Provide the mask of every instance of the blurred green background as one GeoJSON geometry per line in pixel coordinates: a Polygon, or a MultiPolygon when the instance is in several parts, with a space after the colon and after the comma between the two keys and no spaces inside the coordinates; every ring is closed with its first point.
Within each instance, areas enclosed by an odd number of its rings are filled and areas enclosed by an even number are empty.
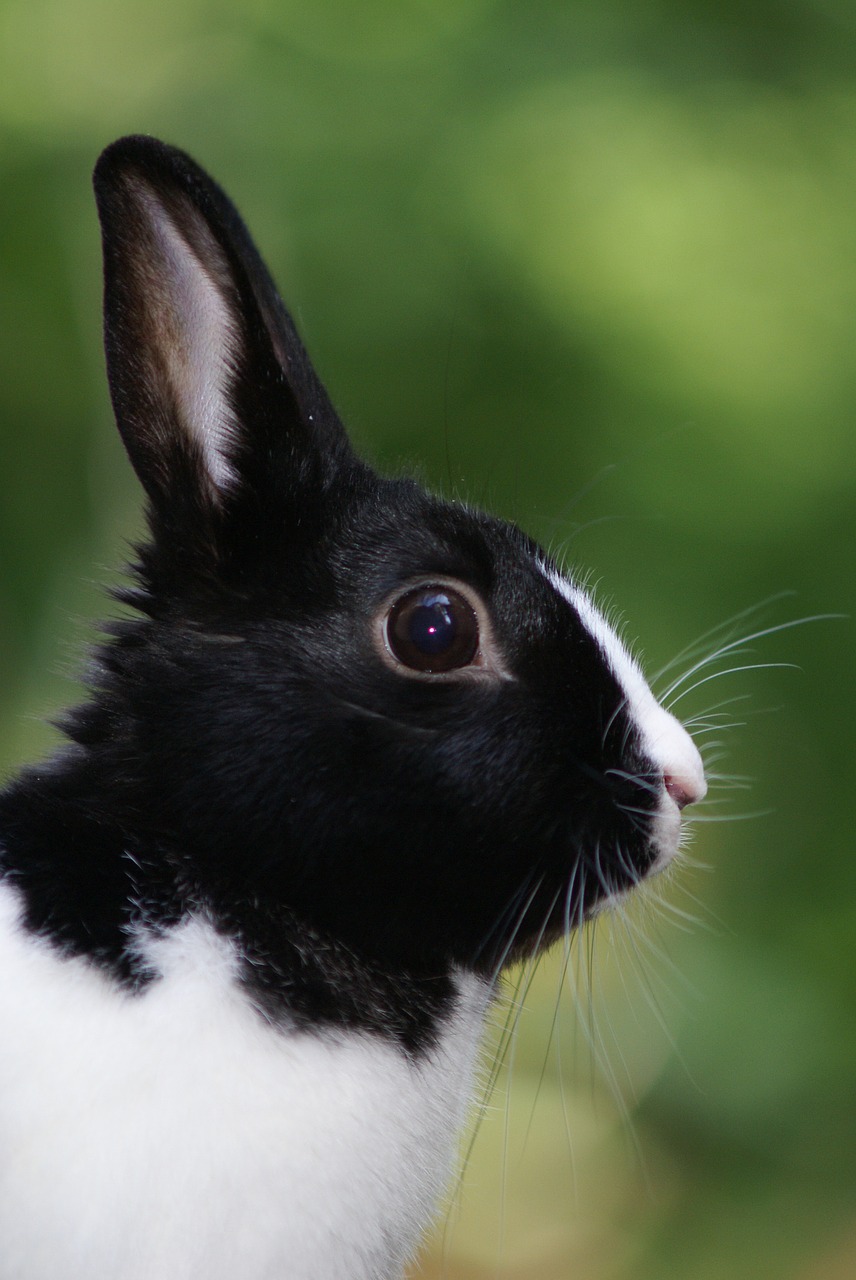
{"type": "Polygon", "coordinates": [[[851,0],[662,1],[342,0],[0,0],[0,766],[34,758],[54,740],[42,719],[70,700],[91,620],[108,607],[99,593],[138,527],[139,492],[112,426],[100,351],[100,253],[88,175],[100,147],[125,131],[153,132],[188,149],[230,190],[248,218],[340,409],[363,450],[383,467],[416,464],[434,486],[492,506],[593,572],[602,599],[619,607],[652,672],[706,631],[761,605],[720,639],[828,611],[850,616],[765,636],[734,662],[794,664],[726,675],[691,692],[675,709],[692,718],[716,704],[731,727],[703,726],[719,771],[746,784],[713,786],[687,863],[655,897],[575,947],[566,981],[560,955],[540,968],[451,1211],[420,1276],[640,1280],[734,1276],[837,1280],[856,1275],[856,861],[852,847],[854,539],[856,525],[856,8],[851,0]]]}

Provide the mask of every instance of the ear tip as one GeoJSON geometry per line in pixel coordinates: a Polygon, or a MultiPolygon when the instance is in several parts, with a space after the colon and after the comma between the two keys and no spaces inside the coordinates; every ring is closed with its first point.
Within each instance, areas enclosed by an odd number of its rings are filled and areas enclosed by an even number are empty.
{"type": "Polygon", "coordinates": [[[133,134],[120,137],[104,148],[97,161],[95,168],[95,176],[130,166],[147,165],[169,153],[174,152],[174,148],[152,136],[141,134],[133,134]]]}
{"type": "Polygon", "coordinates": [[[134,172],[153,182],[168,174],[175,180],[180,180],[189,174],[197,172],[198,167],[185,152],[152,136],[140,134],[133,134],[121,137],[108,145],[101,153],[94,168],[93,183],[97,195],[115,188],[126,174],[134,172]]]}

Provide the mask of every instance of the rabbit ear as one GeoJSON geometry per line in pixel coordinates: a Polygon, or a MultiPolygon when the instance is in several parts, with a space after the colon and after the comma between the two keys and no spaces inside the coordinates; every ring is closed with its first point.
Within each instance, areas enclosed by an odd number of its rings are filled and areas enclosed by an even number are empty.
{"type": "Polygon", "coordinates": [[[111,395],[119,428],[133,464],[156,510],[175,507],[177,485],[186,504],[188,479],[197,503],[219,506],[232,493],[259,486],[271,471],[301,472],[307,456],[329,468],[349,451],[344,431],[313,369],[272,281],[235,208],[217,185],[185,154],[148,137],[128,137],[106,148],[95,169],[94,182],[103,236],[105,279],[105,341],[111,395]]]}

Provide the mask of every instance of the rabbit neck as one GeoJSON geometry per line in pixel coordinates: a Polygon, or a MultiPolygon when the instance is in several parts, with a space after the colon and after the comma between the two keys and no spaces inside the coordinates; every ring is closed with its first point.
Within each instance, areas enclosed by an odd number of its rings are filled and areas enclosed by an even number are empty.
{"type": "Polygon", "coordinates": [[[91,758],[70,754],[37,771],[29,771],[0,796],[0,879],[13,883],[21,899],[23,926],[64,955],[79,956],[99,967],[106,979],[128,994],[139,994],[162,979],[153,955],[154,940],[176,937],[190,918],[203,919],[233,950],[246,997],[263,1021],[291,1030],[364,1032],[390,1042],[414,1060],[434,1048],[457,1001],[452,965],[446,962],[385,965],[318,931],[281,902],[220,891],[198,879],[180,849],[168,846],[128,809],[118,787],[106,787],[91,758]],[[96,792],[108,798],[96,806],[91,798],[96,792]]]}

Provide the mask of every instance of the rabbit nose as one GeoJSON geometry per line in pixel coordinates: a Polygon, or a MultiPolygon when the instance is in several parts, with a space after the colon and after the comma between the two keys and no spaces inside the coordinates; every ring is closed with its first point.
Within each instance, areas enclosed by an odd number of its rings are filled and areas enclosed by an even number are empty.
{"type": "Polygon", "coordinates": [[[657,706],[649,711],[646,726],[653,743],[652,755],[662,771],[663,788],[679,811],[703,799],[707,791],[702,758],[691,737],[675,718],[661,707],[657,706]]]}
{"type": "Polygon", "coordinates": [[[682,810],[689,805],[700,801],[704,796],[707,789],[703,775],[694,776],[688,773],[673,773],[665,772],[663,779],[665,789],[678,808],[682,810]]]}

